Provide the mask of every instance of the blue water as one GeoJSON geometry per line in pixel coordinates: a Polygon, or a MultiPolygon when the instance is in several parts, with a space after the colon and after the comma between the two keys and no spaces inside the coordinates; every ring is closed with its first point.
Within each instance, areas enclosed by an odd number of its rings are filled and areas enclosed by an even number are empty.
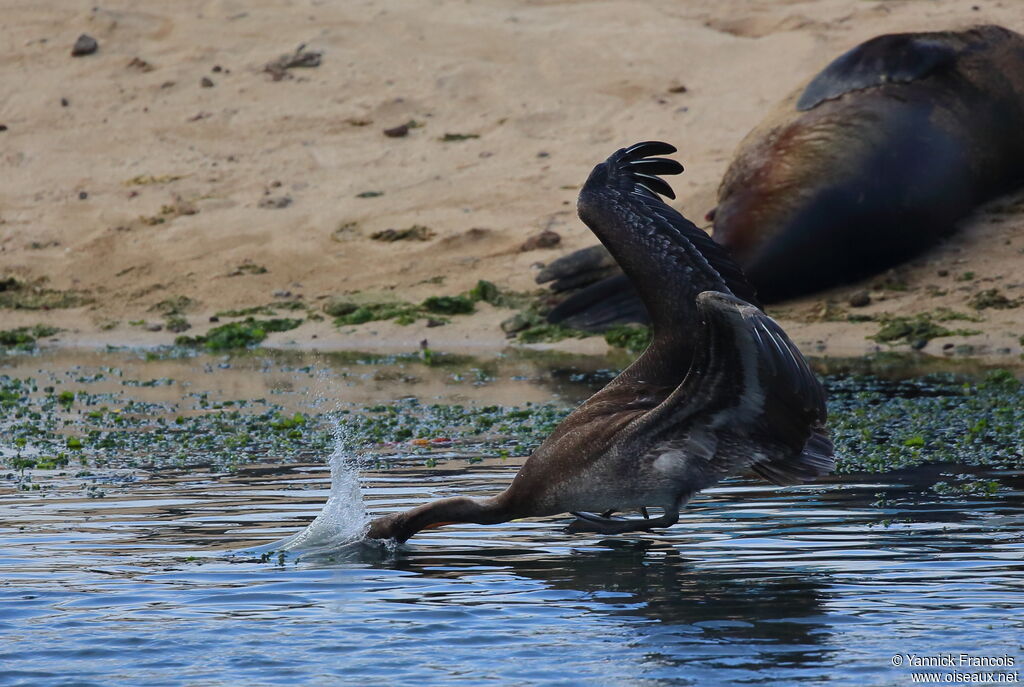
{"type": "MultiPolygon", "coordinates": [[[[4,499],[0,595],[0,684],[52,685],[407,684],[788,684],[821,682],[856,685],[908,684],[909,671],[891,667],[893,653],[933,654],[950,651],[1024,658],[1024,562],[1022,484],[994,499],[921,504],[908,511],[870,508],[875,492],[894,485],[857,483],[779,490],[733,482],[701,498],[668,534],[608,539],[561,533],[562,520],[552,519],[493,526],[461,526],[423,533],[399,551],[357,546],[339,552],[334,560],[259,562],[256,557],[224,555],[290,533],[319,510],[328,493],[328,476],[317,466],[299,466],[274,475],[242,473],[215,483],[183,478],[156,485],[135,482],[99,501],[80,497],[4,499]]],[[[514,469],[482,464],[424,485],[414,468],[370,476],[368,499],[372,511],[451,493],[483,492],[514,469]]]]}
{"type": "MultiPolygon", "coordinates": [[[[528,520],[492,526],[454,526],[422,533],[401,549],[352,544],[326,556],[261,557],[245,553],[298,531],[319,513],[330,492],[330,476],[323,462],[301,463],[271,458],[233,473],[112,471],[103,498],[90,498],[73,479],[47,492],[0,491],[0,685],[749,685],[827,684],[868,686],[911,684],[911,668],[891,665],[894,654],[1010,656],[1020,668],[1024,655],[1024,473],[999,472],[1004,489],[991,497],[941,497],[922,487],[960,468],[922,468],[896,475],[859,477],[782,490],[743,480],[728,482],[696,499],[667,534],[609,537],[562,533],[566,518],[528,520]],[[883,491],[888,505],[875,505],[883,491]]],[[[413,460],[361,475],[368,511],[378,514],[442,496],[491,494],[514,475],[520,461],[489,459],[474,465],[458,460],[430,469],[413,460]]]]}

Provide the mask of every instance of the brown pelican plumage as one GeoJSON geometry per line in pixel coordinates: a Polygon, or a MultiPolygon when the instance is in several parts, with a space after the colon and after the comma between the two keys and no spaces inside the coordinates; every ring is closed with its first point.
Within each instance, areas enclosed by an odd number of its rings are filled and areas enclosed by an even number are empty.
{"type": "Polygon", "coordinates": [[[372,521],[367,536],[404,541],[420,530],[458,522],[489,524],[520,518],[573,512],[578,517],[569,530],[617,533],[672,526],[689,497],[727,476],[751,471],[779,485],[802,483],[833,469],[832,446],[825,433],[826,411],[824,391],[804,359],[779,326],[757,307],[755,294],[741,272],[719,245],[661,200],[658,194],[675,197],[662,175],[682,173],[682,166],[673,160],[651,156],[676,152],[672,145],[646,141],[618,151],[593,170],[579,196],[578,213],[616,259],[642,299],[653,320],[652,344],[627,369],[568,416],[527,460],[506,490],[491,499],[448,498],[372,521]],[[646,507],[661,507],[661,516],[624,519],[607,517],[611,512],[637,510],[646,515],[646,507]]]}

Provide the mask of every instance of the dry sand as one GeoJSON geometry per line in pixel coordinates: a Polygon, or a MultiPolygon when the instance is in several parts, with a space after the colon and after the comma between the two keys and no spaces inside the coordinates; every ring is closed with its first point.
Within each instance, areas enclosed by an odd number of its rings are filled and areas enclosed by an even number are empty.
{"type": "MultiPolygon", "coordinates": [[[[575,194],[591,168],[618,147],[648,138],[674,142],[688,171],[675,181],[679,210],[699,223],[714,203],[715,190],[737,143],[779,100],[843,50],[882,32],[957,28],[989,22],[1024,31],[1019,0],[722,0],[516,1],[138,0],[8,0],[0,32],[0,166],[0,274],[87,294],[91,305],[51,311],[0,310],[0,329],[43,322],[65,327],[62,343],[168,344],[174,334],[145,331],[132,321],[160,322],[153,305],[183,295],[196,302],[187,316],[201,333],[213,312],[270,303],[287,292],[317,306],[334,295],[411,300],[463,291],[483,277],[506,289],[530,290],[539,264],[595,241],[574,212],[575,194]],[[288,77],[277,81],[262,67],[301,44],[324,54],[320,67],[288,70],[288,77]],[[436,233],[432,240],[384,243],[368,238],[376,231],[424,224],[436,233]],[[559,247],[520,252],[524,239],[548,227],[563,236],[559,247]],[[100,41],[97,54],[72,58],[69,49],[82,32],[100,41]],[[386,137],[383,130],[413,120],[423,125],[401,138],[386,137]],[[443,143],[444,134],[469,134],[479,137],[443,143]]],[[[1018,268],[1024,243],[1024,205],[1018,196],[979,213],[956,238],[897,274],[908,290],[875,289],[875,302],[861,312],[906,314],[945,306],[966,313],[971,294],[996,286],[1013,299],[1024,295],[1018,268]]],[[[480,313],[437,328],[374,323],[338,331],[325,320],[271,338],[304,346],[409,349],[425,337],[437,348],[501,348],[505,340],[496,324],[510,313],[482,305],[480,313]]],[[[811,355],[859,355],[879,349],[870,339],[878,324],[837,322],[849,294],[877,283],[878,279],[775,310],[797,343],[811,355]]],[[[973,354],[1008,360],[1020,356],[1023,309],[982,310],[982,323],[959,323],[982,334],[932,340],[925,352],[973,354]]],[[[598,351],[604,341],[593,339],[564,345],[598,351]]]]}

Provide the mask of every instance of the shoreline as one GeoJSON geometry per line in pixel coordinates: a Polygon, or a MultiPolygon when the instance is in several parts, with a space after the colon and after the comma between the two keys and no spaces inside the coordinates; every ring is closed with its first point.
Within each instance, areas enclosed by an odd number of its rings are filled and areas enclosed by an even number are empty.
{"type": "MultiPolygon", "coordinates": [[[[126,338],[115,333],[85,334],[74,332],[62,332],[56,336],[39,340],[34,347],[0,347],[0,369],[12,361],[30,357],[39,358],[88,357],[107,354],[136,354],[158,359],[197,356],[230,358],[292,356],[330,359],[339,356],[344,360],[393,356],[405,361],[423,361],[420,341],[415,334],[404,339],[371,336],[295,337],[293,332],[274,333],[259,345],[212,351],[201,347],[177,346],[167,340],[167,333],[138,332],[136,337],[126,338]]],[[[1007,369],[1024,380],[1024,354],[965,353],[962,348],[932,353],[933,344],[919,351],[905,345],[891,347],[867,341],[863,350],[844,355],[840,349],[806,351],[814,346],[800,345],[816,373],[824,375],[849,374],[904,379],[945,372],[976,378],[991,370],[1007,369]]],[[[636,357],[634,353],[608,345],[599,334],[585,339],[571,339],[553,343],[523,344],[496,337],[486,340],[454,337],[428,338],[428,346],[436,361],[425,363],[447,366],[508,359],[591,369],[623,369],[636,357]]]]}

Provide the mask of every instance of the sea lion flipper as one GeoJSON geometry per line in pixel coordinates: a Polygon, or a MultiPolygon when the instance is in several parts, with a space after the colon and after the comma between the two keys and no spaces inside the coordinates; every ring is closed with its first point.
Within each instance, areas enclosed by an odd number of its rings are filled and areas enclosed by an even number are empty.
{"type": "Polygon", "coordinates": [[[837,98],[846,93],[891,83],[906,83],[926,77],[954,63],[960,51],[958,47],[933,35],[907,34],[892,34],[878,37],[855,47],[834,60],[809,83],[797,101],[797,110],[804,111],[812,109],[823,102],[837,98]]]}
{"type": "Polygon", "coordinates": [[[554,307],[546,317],[549,322],[581,330],[595,332],[605,331],[616,324],[637,323],[649,324],[648,314],[638,294],[626,275],[621,273],[600,280],[585,287],[554,307]]]}
{"type": "Polygon", "coordinates": [[[611,268],[617,268],[617,264],[606,248],[599,244],[581,249],[557,258],[541,270],[535,278],[536,283],[541,284],[554,281],[566,279],[585,272],[595,272],[611,268]]]}

